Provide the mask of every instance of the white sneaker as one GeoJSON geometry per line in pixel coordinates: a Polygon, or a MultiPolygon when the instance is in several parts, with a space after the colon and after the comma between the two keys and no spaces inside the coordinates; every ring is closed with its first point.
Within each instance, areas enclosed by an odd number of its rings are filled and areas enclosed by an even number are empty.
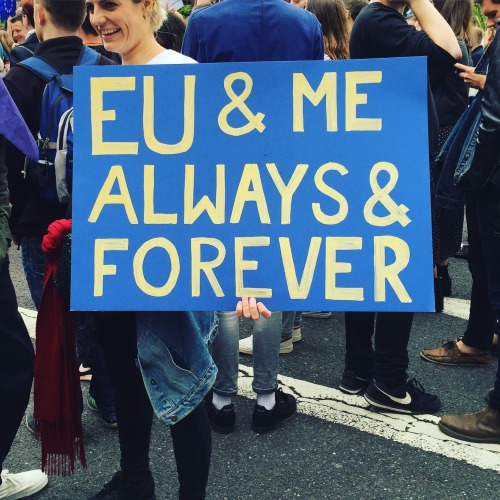
{"type": "MultiPolygon", "coordinates": [[[[253,353],[253,335],[250,336],[239,341],[239,352],[243,354],[252,355],[253,353]]],[[[293,351],[293,336],[289,339],[281,341],[279,354],[289,353],[293,351]]]]}
{"type": "Polygon", "coordinates": [[[302,340],[301,330],[301,326],[294,326],[293,329],[292,337],[292,341],[293,343],[298,342],[302,340]]]}
{"type": "Polygon", "coordinates": [[[292,352],[294,347],[293,346],[293,337],[289,337],[291,338],[285,340],[281,340],[279,354],[284,354],[292,352]]]}
{"type": "Polygon", "coordinates": [[[28,497],[42,490],[48,484],[48,477],[40,470],[35,470],[14,474],[10,474],[8,470],[3,470],[1,474],[2,483],[0,485],[0,499],[14,500],[28,497]]]}
{"type": "Polygon", "coordinates": [[[253,351],[253,335],[252,335],[248,337],[240,340],[239,343],[239,352],[243,354],[245,354],[252,355],[253,351]]]}

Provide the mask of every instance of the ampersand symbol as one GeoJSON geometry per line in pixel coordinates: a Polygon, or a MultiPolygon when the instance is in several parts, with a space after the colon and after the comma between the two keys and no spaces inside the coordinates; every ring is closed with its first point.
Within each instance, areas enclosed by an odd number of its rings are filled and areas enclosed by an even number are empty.
{"type": "Polygon", "coordinates": [[[397,205],[389,194],[395,188],[398,178],[398,171],[394,164],[386,162],[380,162],[374,165],[370,173],[370,184],[373,194],[367,201],[364,208],[364,216],[366,221],[372,225],[380,227],[390,225],[397,221],[404,227],[412,221],[406,214],[410,209],[404,205],[397,205]],[[378,175],[381,171],[386,171],[389,175],[389,181],[382,189],[377,181],[378,175]],[[387,210],[389,214],[383,217],[375,215],[373,209],[377,203],[381,203],[387,210]]]}
{"type": "Polygon", "coordinates": [[[226,93],[232,101],[224,107],[219,114],[218,118],[218,122],[220,129],[229,135],[236,136],[240,136],[248,133],[256,129],[262,133],[266,127],[262,122],[265,116],[263,113],[253,114],[244,101],[249,97],[252,90],[253,82],[251,78],[247,73],[242,72],[238,72],[227,76],[224,82],[224,86],[226,93]],[[244,116],[248,120],[247,124],[241,127],[233,127],[228,124],[227,117],[234,109],[238,109],[244,116]],[[245,85],[242,93],[238,95],[233,91],[232,86],[236,80],[242,80],[245,85]]]}

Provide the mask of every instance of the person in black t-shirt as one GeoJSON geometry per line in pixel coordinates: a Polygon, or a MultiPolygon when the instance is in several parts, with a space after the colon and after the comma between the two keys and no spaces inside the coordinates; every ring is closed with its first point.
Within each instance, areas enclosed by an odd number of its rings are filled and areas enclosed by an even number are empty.
{"type": "MultiPolygon", "coordinates": [[[[370,313],[349,312],[345,314],[346,336],[346,349],[345,368],[339,388],[345,392],[356,394],[366,391],[365,399],[374,407],[410,414],[434,413],[440,409],[440,401],[438,397],[425,392],[420,384],[413,379],[409,381],[407,373],[408,363],[407,347],[414,313],[390,313],[386,312],[370,313]],[[375,349],[371,343],[375,335],[375,349]]],[[[408,25],[402,14],[406,2],[395,2],[388,0],[374,0],[361,11],[354,24],[350,41],[350,53],[352,59],[416,56],[427,56],[429,70],[436,77],[443,73],[461,57],[461,51],[453,31],[429,0],[411,0],[407,2],[419,20],[423,31],[418,31],[408,25]]],[[[430,161],[436,156],[438,133],[438,123],[432,95],[428,91],[430,161]]],[[[421,168],[429,168],[428,164],[421,168]]]]}

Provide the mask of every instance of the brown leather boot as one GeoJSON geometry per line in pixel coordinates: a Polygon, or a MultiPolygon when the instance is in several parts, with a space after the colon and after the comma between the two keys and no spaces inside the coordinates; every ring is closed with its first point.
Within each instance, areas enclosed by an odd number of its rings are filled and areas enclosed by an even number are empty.
{"type": "Polygon", "coordinates": [[[438,424],[441,431],[446,434],[457,439],[473,442],[490,443],[495,443],[500,444],[500,411],[487,407],[475,413],[459,415],[447,415],[443,416],[438,424]]]}

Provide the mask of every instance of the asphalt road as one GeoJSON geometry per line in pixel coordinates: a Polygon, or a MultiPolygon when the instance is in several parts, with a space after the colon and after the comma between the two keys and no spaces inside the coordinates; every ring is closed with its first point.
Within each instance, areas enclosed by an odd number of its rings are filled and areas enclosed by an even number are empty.
{"type": "MultiPolygon", "coordinates": [[[[344,341],[342,314],[336,313],[328,320],[304,319],[303,341],[295,345],[293,353],[282,355],[280,371],[286,389],[299,395],[299,414],[269,435],[256,435],[250,428],[253,400],[242,396],[237,397],[237,428],[235,433],[225,436],[213,434],[213,455],[207,499],[440,499],[457,498],[484,499],[496,497],[500,484],[500,445],[477,446],[459,443],[443,437],[436,426],[437,418],[424,416],[420,419],[386,417],[369,411],[361,397],[346,397],[334,390],[338,385],[343,365],[344,341]]],[[[467,320],[448,314],[416,314],[410,346],[410,372],[423,384],[427,391],[439,394],[444,405],[440,414],[473,411],[484,407],[484,395],[493,384],[498,361],[486,368],[444,367],[428,363],[419,358],[420,348],[439,346],[443,339],[453,338],[463,333],[467,320]]],[[[83,415],[88,469],[79,468],[70,478],[51,477],[48,487],[33,499],[85,499],[98,491],[117,469],[119,457],[116,431],[107,429],[96,414],[86,410],[83,415]]],[[[158,499],[175,499],[177,481],[169,430],[156,421],[154,428],[151,449],[152,470],[156,481],[158,499]]],[[[23,425],[3,466],[14,472],[40,467],[40,445],[23,425]]],[[[452,258],[450,269],[453,279],[453,299],[469,299],[470,280],[466,262],[452,258]]],[[[11,271],[19,296],[19,306],[33,310],[20,265],[18,252],[11,252],[11,271]]],[[[242,356],[242,394],[251,396],[247,366],[251,366],[251,358],[242,356]]],[[[457,301],[447,303],[447,309],[456,315],[457,301]]],[[[248,335],[248,323],[243,323],[241,336],[248,335]]],[[[81,383],[85,393],[87,383],[81,383]]]]}

